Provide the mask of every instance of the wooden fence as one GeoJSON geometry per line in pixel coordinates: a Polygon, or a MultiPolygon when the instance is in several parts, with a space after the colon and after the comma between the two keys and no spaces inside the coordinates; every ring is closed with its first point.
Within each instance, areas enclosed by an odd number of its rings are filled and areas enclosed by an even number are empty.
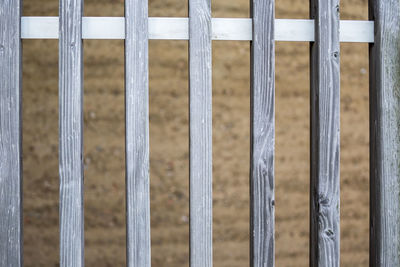
{"type": "Polygon", "coordinates": [[[82,39],[125,39],[126,167],[127,266],[144,267],[151,265],[150,242],[148,71],[148,39],[189,39],[190,97],[190,267],[212,266],[212,79],[211,58],[212,40],[234,40],[251,41],[251,123],[250,196],[251,200],[250,233],[250,266],[274,266],[274,212],[275,70],[275,41],[310,41],[311,89],[311,143],[310,266],[340,266],[340,179],[339,175],[340,139],[340,42],[370,42],[370,266],[400,266],[400,0],[369,0],[369,21],[339,21],[339,0],[310,0],[310,20],[276,20],[274,13],[274,0],[251,0],[251,19],[211,19],[211,0],[189,0],[189,18],[148,18],[148,5],[146,0],[125,0],[125,18],[83,18],[83,0],[60,0],[59,17],[21,17],[21,0],[3,0],[0,4],[0,266],[23,266],[23,259],[21,115],[22,53],[21,38],[59,38],[59,163],[60,187],[60,267],[84,266],[83,187],[83,153],[82,86],[83,80],[82,39]]]}

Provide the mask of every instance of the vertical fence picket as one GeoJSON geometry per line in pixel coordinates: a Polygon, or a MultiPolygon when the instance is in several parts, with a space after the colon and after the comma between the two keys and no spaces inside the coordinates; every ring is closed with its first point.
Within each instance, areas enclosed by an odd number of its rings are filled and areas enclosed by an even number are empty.
{"type": "Polygon", "coordinates": [[[251,14],[253,18],[253,40],[251,43],[251,121],[250,188],[251,213],[250,220],[250,266],[254,267],[263,266],[274,266],[275,262],[274,257],[274,221],[275,217],[274,182],[275,125],[275,43],[274,36],[275,0],[251,0],[251,14]]]}
{"type": "Polygon", "coordinates": [[[23,248],[22,217],[22,150],[21,139],[22,141],[21,104],[22,100],[21,91],[21,80],[22,72],[20,30],[21,0],[9,0],[1,2],[0,13],[0,266],[23,266],[23,257],[22,252],[23,248]]]}
{"type": "Polygon", "coordinates": [[[310,212],[310,266],[339,266],[340,248],[340,160],[339,156],[340,152],[340,66],[339,17],[339,0],[311,0],[310,7],[311,18],[315,19],[315,42],[311,43],[310,52],[311,80],[311,151],[310,212]]]}
{"type": "Polygon", "coordinates": [[[211,0],[189,0],[189,37],[190,109],[190,266],[195,267],[212,266],[212,74],[211,7],[211,0]]]}
{"type": "Polygon", "coordinates": [[[148,100],[149,102],[148,89],[149,85],[148,78],[148,2],[141,0],[125,0],[126,31],[125,50],[125,80],[126,132],[126,189],[127,235],[127,266],[134,267],[148,267],[151,265],[150,230],[150,200],[149,169],[149,115],[148,100]]]}
{"type": "Polygon", "coordinates": [[[375,43],[370,45],[370,266],[376,267],[381,266],[400,266],[400,142],[400,49],[400,0],[369,0],[370,18],[375,20],[375,43]]]}
{"type": "Polygon", "coordinates": [[[59,162],[60,184],[60,267],[84,266],[84,220],[83,211],[84,207],[83,198],[83,89],[82,27],[83,0],[60,0],[59,15],[60,13],[59,36],[59,162]]]}

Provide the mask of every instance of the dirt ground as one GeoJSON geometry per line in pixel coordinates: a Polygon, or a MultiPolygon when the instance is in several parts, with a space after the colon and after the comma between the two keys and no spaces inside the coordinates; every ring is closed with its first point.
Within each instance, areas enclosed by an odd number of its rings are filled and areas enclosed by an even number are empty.
{"type": "MultiPolygon", "coordinates": [[[[125,266],[124,125],[124,58],[123,41],[90,40],[84,42],[85,64],[84,74],[85,170],[85,266],[125,266]]],[[[188,47],[186,41],[150,41],[151,228],[153,266],[188,266],[188,47]]],[[[249,42],[215,41],[213,45],[213,133],[214,265],[218,267],[249,266],[249,261],[249,74],[249,42]]],[[[24,210],[24,242],[25,266],[58,266],[58,84],[58,45],[56,40],[25,40],[23,44],[24,82],[23,88],[24,210]]],[[[288,43],[278,42],[276,48],[276,266],[308,266],[309,195],[309,43],[288,43]]],[[[341,241],[341,266],[368,266],[369,181],[368,86],[368,46],[364,44],[341,44],[341,241]]],[[[249,0],[213,0],[213,17],[249,17],[249,0]]],[[[85,16],[123,16],[123,0],[85,0],[85,16]]],[[[150,16],[187,16],[187,0],[149,0],[150,16]]],[[[276,0],[276,18],[308,18],[308,0],[276,0]]],[[[58,0],[24,0],[24,16],[58,16],[58,0]]],[[[367,19],[367,0],[342,0],[341,7],[341,19],[367,19]]]]}

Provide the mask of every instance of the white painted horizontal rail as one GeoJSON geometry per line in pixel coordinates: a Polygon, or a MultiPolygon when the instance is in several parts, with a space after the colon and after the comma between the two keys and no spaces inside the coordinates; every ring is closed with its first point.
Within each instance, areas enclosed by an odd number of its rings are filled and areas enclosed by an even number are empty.
{"type": "MultiPolygon", "coordinates": [[[[82,31],[83,39],[125,39],[125,22],[123,17],[84,17],[83,22],[82,31]]],[[[248,41],[252,39],[252,20],[249,18],[212,18],[212,40],[239,40],[248,41]]],[[[151,17],[149,20],[149,38],[161,40],[188,40],[188,18],[171,18],[151,17]]],[[[314,20],[285,19],[275,19],[275,41],[303,41],[307,42],[314,41],[314,20]]],[[[21,35],[23,39],[57,39],[59,32],[59,21],[58,17],[22,17],[21,26],[21,35]]],[[[344,20],[340,22],[340,42],[363,42],[370,43],[374,42],[374,21],[356,21],[344,20]]]]}

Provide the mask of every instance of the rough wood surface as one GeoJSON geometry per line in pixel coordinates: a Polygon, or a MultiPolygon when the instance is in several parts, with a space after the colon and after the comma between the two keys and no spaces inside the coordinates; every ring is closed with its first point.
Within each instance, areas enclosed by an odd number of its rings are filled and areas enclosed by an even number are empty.
{"type": "Polygon", "coordinates": [[[190,99],[190,267],[207,267],[212,266],[212,67],[211,38],[212,34],[211,27],[211,0],[189,0],[189,35],[190,99]]]}
{"type": "Polygon", "coordinates": [[[22,137],[21,120],[21,78],[22,74],[21,61],[20,23],[21,7],[21,2],[18,0],[6,0],[1,2],[0,7],[0,266],[23,266],[22,207],[22,148],[21,141],[22,137]]]}
{"type": "Polygon", "coordinates": [[[59,62],[59,162],[60,184],[60,267],[69,267],[84,266],[84,222],[83,209],[84,205],[83,200],[83,125],[83,104],[83,76],[82,47],[81,19],[83,12],[83,0],[60,0],[60,7],[59,11],[60,17],[59,62]]]}
{"type": "Polygon", "coordinates": [[[400,0],[369,0],[370,18],[375,20],[375,43],[370,46],[370,209],[370,266],[379,267],[400,266],[400,0]]]}
{"type": "Polygon", "coordinates": [[[131,267],[148,267],[151,265],[150,230],[150,213],[149,160],[149,114],[148,103],[149,99],[148,86],[149,88],[148,76],[148,2],[141,0],[125,0],[126,31],[125,50],[125,74],[126,128],[126,193],[127,225],[127,265],[131,267]]]}
{"type": "Polygon", "coordinates": [[[340,54],[339,31],[339,0],[311,0],[310,5],[311,18],[315,19],[315,42],[311,43],[311,94],[311,151],[310,212],[310,266],[340,266],[340,260],[340,157],[340,54]]]}
{"type": "Polygon", "coordinates": [[[255,267],[267,266],[271,267],[274,266],[274,214],[275,209],[274,196],[274,174],[275,130],[275,50],[274,31],[275,27],[274,22],[275,15],[274,11],[275,5],[274,0],[251,0],[251,9],[253,20],[253,40],[251,44],[251,131],[250,196],[251,205],[250,228],[251,233],[250,240],[250,266],[255,267]]]}

